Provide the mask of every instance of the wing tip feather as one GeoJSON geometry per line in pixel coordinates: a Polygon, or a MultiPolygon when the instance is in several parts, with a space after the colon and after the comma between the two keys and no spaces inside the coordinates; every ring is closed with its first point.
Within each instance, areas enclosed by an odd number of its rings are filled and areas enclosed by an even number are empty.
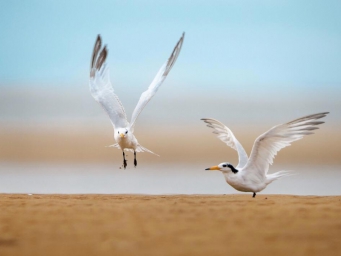
{"type": "Polygon", "coordinates": [[[330,113],[331,112],[320,112],[322,113],[318,113],[305,116],[298,118],[287,123],[287,124],[291,125],[289,124],[295,124],[306,121],[311,120],[315,120],[320,119],[324,117],[330,113]]]}
{"type": "Polygon", "coordinates": [[[168,59],[165,71],[163,74],[163,76],[167,76],[170,71],[175,63],[180,53],[183,43],[185,35],[185,32],[183,32],[182,35],[177,43],[174,48],[169,58],[168,59]]]}
{"type": "Polygon", "coordinates": [[[96,70],[100,70],[105,62],[108,54],[107,46],[106,45],[102,48],[102,39],[100,34],[98,34],[96,40],[93,51],[91,63],[90,73],[90,77],[92,78],[95,76],[96,72],[96,70]]]}

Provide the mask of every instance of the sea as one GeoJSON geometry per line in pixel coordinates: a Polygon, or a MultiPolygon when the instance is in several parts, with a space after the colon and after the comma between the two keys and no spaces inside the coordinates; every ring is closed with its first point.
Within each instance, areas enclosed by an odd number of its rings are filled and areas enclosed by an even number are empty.
{"type": "MultiPolygon", "coordinates": [[[[170,163],[149,166],[145,163],[136,168],[129,166],[125,170],[119,166],[107,164],[73,164],[29,163],[0,163],[0,193],[50,194],[141,194],[158,195],[181,194],[212,194],[217,195],[242,193],[235,190],[226,183],[223,174],[217,171],[205,171],[206,166],[197,163],[193,164],[185,163],[170,163]]],[[[318,196],[341,195],[341,166],[299,165],[290,165],[290,169],[286,166],[274,166],[270,168],[270,173],[282,170],[291,170],[294,175],[277,180],[272,183],[259,194],[318,195],[318,196]]]]}

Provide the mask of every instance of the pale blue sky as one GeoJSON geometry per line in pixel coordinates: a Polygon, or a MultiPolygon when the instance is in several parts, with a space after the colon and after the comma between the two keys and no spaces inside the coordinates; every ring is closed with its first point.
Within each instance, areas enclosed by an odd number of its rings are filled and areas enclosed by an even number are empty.
{"type": "Polygon", "coordinates": [[[13,1],[0,1],[0,28],[1,34],[0,63],[0,82],[2,86],[17,84],[25,85],[40,84],[46,86],[50,84],[71,84],[82,83],[87,80],[90,55],[97,34],[101,33],[110,50],[109,60],[112,76],[130,86],[145,86],[168,56],[182,32],[186,31],[186,38],[183,50],[177,64],[173,80],[186,84],[196,84],[200,86],[216,85],[271,86],[341,86],[341,28],[340,1],[198,1],[13,1]]]}
{"type": "MultiPolygon", "coordinates": [[[[74,94],[83,89],[85,95],[90,97],[87,93],[90,57],[97,34],[101,34],[109,49],[108,61],[115,89],[124,103],[128,101],[128,90],[134,98],[127,108],[132,110],[140,94],[149,84],[160,67],[165,62],[183,31],[187,34],[179,58],[164,85],[154,104],[160,104],[166,96],[173,97],[184,92],[188,95],[201,94],[220,98],[215,102],[222,102],[221,97],[236,105],[243,103],[243,98],[254,98],[255,104],[249,106],[250,111],[256,111],[256,102],[270,103],[275,104],[278,99],[283,103],[287,101],[297,110],[302,105],[305,109],[296,113],[295,117],[317,111],[335,111],[341,121],[340,101],[341,91],[341,1],[294,1],[249,0],[231,1],[44,1],[10,1],[0,0],[0,86],[10,88],[40,88],[56,90],[71,90],[74,94]]],[[[0,104],[11,115],[11,99],[3,95],[9,101],[6,108],[0,104]]],[[[14,99],[20,103],[22,98],[14,99]]],[[[210,113],[218,110],[212,108],[210,113]]]]}

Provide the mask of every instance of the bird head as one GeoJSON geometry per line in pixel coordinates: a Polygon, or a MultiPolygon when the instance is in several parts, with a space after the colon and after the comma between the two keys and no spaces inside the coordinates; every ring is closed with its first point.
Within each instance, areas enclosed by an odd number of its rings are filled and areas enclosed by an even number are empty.
{"type": "Polygon", "coordinates": [[[232,171],[233,173],[237,173],[239,171],[235,169],[234,166],[227,162],[223,162],[225,163],[221,163],[218,165],[207,168],[204,170],[216,170],[226,173],[232,171]]]}
{"type": "Polygon", "coordinates": [[[127,137],[129,133],[128,129],[124,128],[119,128],[117,131],[117,136],[118,134],[119,138],[123,138],[127,137]]]}

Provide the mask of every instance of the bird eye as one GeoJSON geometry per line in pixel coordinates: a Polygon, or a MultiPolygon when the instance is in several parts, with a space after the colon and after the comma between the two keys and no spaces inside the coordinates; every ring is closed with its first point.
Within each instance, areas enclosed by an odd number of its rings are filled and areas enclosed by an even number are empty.
{"type": "Polygon", "coordinates": [[[124,133],[127,134],[129,132],[127,131],[124,133]]]}
{"type": "Polygon", "coordinates": [[[221,166],[226,167],[228,166],[225,164],[221,166]]]}
{"type": "Polygon", "coordinates": [[[118,133],[119,135],[119,130],[118,133]]]}

